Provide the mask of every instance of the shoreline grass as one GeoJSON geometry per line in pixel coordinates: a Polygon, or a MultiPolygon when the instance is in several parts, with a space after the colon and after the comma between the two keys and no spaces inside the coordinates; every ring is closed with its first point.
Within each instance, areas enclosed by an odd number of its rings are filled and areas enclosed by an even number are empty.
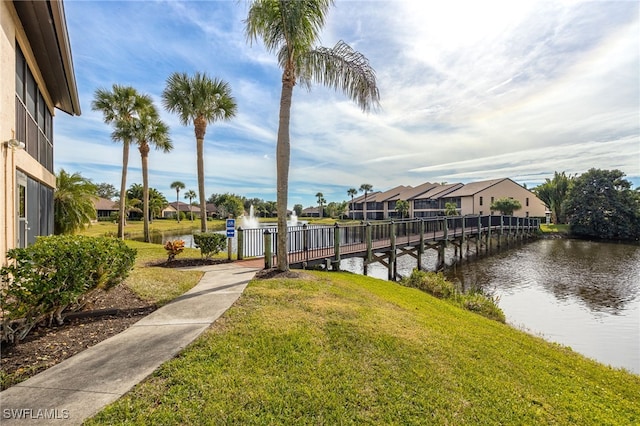
{"type": "Polygon", "coordinates": [[[200,338],[133,390],[85,424],[458,424],[637,424],[640,420],[640,376],[599,364],[566,348],[462,309],[417,290],[395,283],[347,273],[309,271],[297,279],[252,280],[239,300],[200,338]]]}
{"type": "Polygon", "coordinates": [[[546,233],[548,233],[569,234],[570,230],[568,224],[541,224],[540,227],[541,232],[546,233]]]}

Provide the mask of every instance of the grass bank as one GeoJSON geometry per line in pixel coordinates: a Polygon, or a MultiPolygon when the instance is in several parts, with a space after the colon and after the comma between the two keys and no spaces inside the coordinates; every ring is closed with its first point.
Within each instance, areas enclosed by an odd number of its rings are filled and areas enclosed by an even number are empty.
{"type": "Polygon", "coordinates": [[[253,280],[236,304],[193,344],[124,397],[87,422],[91,424],[455,424],[638,424],[640,420],[640,377],[627,372],[606,367],[565,348],[459,308],[414,289],[381,280],[345,273],[309,272],[301,279],[253,280]]]}
{"type": "Polygon", "coordinates": [[[544,233],[552,233],[565,234],[569,234],[570,230],[569,229],[569,225],[565,224],[551,224],[547,225],[545,224],[541,224],[540,226],[540,230],[544,233]]]}

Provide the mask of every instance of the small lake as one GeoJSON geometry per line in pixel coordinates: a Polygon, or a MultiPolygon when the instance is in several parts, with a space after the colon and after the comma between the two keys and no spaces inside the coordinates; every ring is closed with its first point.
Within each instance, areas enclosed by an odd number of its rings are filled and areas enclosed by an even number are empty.
{"type": "MultiPolygon", "coordinates": [[[[550,341],[571,347],[575,351],[605,364],[626,369],[640,375],[640,245],[605,243],[568,239],[543,239],[488,255],[475,256],[447,269],[444,275],[464,288],[481,288],[499,297],[499,305],[504,312],[509,324],[550,341]]],[[[415,265],[415,260],[407,255],[398,258],[398,272],[406,276],[415,265]]],[[[362,273],[361,259],[350,259],[340,265],[346,270],[362,273]]],[[[387,269],[379,264],[369,266],[369,276],[387,279],[387,269]]],[[[432,249],[423,262],[428,267],[435,267],[435,256],[432,249]]],[[[453,250],[446,249],[447,264],[453,263],[453,250]]]]}

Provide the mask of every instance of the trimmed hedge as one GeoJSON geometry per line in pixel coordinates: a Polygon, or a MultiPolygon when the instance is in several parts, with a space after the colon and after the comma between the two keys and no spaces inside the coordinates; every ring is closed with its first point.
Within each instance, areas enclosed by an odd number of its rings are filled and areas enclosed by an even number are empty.
{"type": "Polygon", "coordinates": [[[193,234],[193,239],[196,247],[200,248],[202,257],[208,259],[212,258],[215,255],[226,248],[227,246],[226,236],[224,234],[214,233],[202,233],[198,234],[193,234]]]}
{"type": "Polygon", "coordinates": [[[24,339],[33,327],[47,318],[50,325],[54,319],[60,324],[64,321],[63,311],[75,305],[84,295],[97,288],[108,290],[124,280],[134,265],[136,250],[128,247],[122,240],[105,237],[96,237],[62,235],[56,236],[40,237],[32,246],[10,250],[7,256],[9,265],[0,268],[0,309],[2,316],[0,339],[4,342],[16,342],[24,339]]]}

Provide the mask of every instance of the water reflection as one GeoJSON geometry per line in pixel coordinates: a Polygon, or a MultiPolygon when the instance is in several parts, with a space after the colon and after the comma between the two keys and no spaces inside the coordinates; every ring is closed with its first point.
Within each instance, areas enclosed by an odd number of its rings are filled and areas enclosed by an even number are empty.
{"type": "Polygon", "coordinates": [[[449,278],[456,280],[466,287],[498,287],[504,292],[516,291],[524,287],[535,285],[540,286],[552,294],[560,301],[574,299],[593,311],[616,314],[625,309],[626,305],[637,298],[640,291],[640,247],[626,244],[600,243],[577,240],[542,240],[523,246],[516,251],[510,250],[473,262],[467,263],[464,267],[451,269],[448,273],[449,278]]]}

